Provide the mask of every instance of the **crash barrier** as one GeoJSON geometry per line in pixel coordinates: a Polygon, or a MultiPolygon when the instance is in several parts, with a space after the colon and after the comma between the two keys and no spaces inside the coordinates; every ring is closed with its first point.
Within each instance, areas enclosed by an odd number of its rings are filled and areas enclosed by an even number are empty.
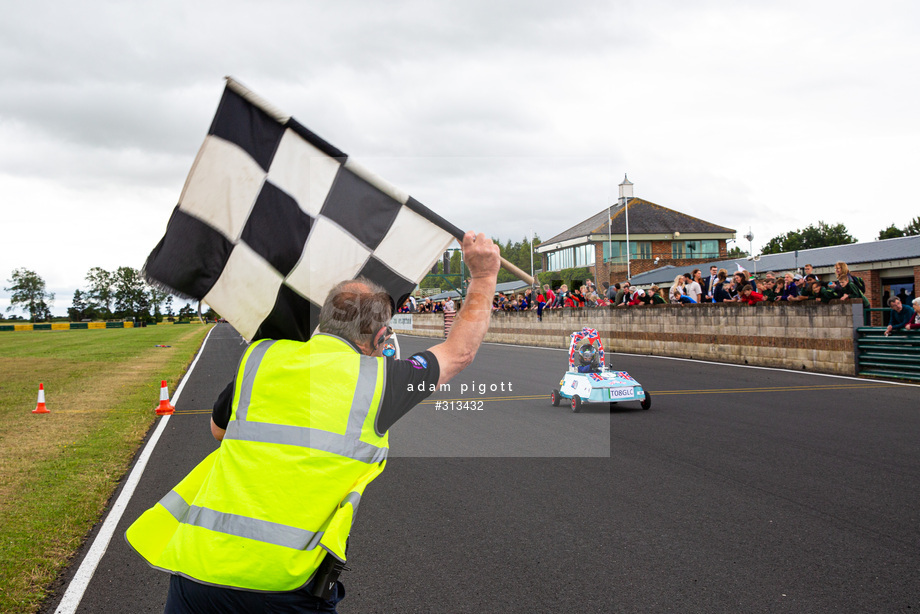
{"type": "Polygon", "coordinates": [[[898,331],[887,337],[884,334],[886,327],[867,327],[857,328],[858,370],[860,375],[883,377],[892,377],[920,381],[920,332],[898,331]]]}
{"type": "MultiPolygon", "coordinates": [[[[754,306],[737,303],[686,305],[662,305],[615,308],[570,308],[544,311],[541,322],[535,311],[494,313],[485,341],[568,349],[571,333],[587,326],[598,330],[607,351],[700,359],[731,363],[784,368],[842,375],[856,375],[855,331],[863,325],[862,303],[856,300],[829,304],[810,303],[789,305],[782,303],[759,304],[754,306]]],[[[441,337],[443,333],[443,314],[412,314],[411,320],[402,319],[403,325],[393,327],[398,332],[430,337],[441,337]]]]}
{"type": "MultiPolygon", "coordinates": [[[[114,328],[129,328],[142,327],[141,323],[136,325],[132,322],[54,322],[56,323],[0,324],[0,332],[51,330],[88,330],[114,328]]],[[[155,323],[158,325],[178,325],[199,324],[203,323],[197,319],[190,321],[179,321],[171,322],[167,321],[155,323]]],[[[153,326],[153,324],[148,324],[148,326],[153,326]]]]}
{"type": "Polygon", "coordinates": [[[76,330],[120,328],[134,328],[134,322],[57,322],[53,323],[5,324],[0,324],[0,332],[29,331],[60,330],[76,330]]]}

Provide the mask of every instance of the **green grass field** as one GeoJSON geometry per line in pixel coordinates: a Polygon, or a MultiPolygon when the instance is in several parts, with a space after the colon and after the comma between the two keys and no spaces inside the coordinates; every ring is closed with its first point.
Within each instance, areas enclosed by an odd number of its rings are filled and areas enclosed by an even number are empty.
{"type": "Polygon", "coordinates": [[[125,329],[19,332],[0,332],[0,588],[0,612],[33,613],[45,598],[48,587],[98,519],[154,418],[162,379],[166,379],[172,394],[210,326],[190,325],[125,329]],[[49,414],[37,415],[30,413],[35,408],[39,383],[44,384],[49,414]]]}

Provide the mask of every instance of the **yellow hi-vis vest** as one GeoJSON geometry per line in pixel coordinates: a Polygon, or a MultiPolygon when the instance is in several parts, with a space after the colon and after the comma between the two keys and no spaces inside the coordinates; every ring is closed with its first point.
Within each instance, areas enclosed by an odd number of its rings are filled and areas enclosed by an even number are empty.
{"type": "Polygon", "coordinates": [[[207,584],[259,591],[291,591],[305,586],[312,578],[327,551],[344,562],[346,543],[363,490],[384,468],[388,450],[388,434],[377,435],[376,421],[384,390],[384,359],[360,355],[341,338],[318,333],[307,342],[262,340],[251,345],[241,360],[235,385],[231,417],[221,446],[126,531],[127,542],[151,565],[207,584]]]}

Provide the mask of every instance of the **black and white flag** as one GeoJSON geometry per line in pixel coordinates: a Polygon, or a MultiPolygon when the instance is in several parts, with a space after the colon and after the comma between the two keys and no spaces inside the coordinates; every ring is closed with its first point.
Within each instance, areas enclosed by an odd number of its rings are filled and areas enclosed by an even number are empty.
{"type": "Polygon", "coordinates": [[[384,286],[398,307],[449,245],[464,233],[414,199],[380,179],[290,117],[285,116],[230,77],[207,136],[195,160],[165,234],[148,258],[143,271],[149,281],[178,295],[202,300],[225,318],[248,340],[263,338],[306,340],[315,331],[320,307],[333,285],[362,275],[384,286]]]}

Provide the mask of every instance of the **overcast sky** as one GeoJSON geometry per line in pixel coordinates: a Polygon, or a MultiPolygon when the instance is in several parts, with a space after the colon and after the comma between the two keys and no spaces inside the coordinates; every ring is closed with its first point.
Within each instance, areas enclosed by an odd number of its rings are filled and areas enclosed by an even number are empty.
{"type": "MultiPolygon", "coordinates": [[[[218,103],[226,75],[231,75],[327,140],[459,226],[518,241],[533,230],[545,239],[599,212],[613,199],[625,173],[635,185],[635,195],[737,231],[739,247],[749,248],[742,236],[752,229],[755,251],[773,236],[819,222],[843,223],[859,241],[872,241],[889,223],[903,226],[919,213],[916,176],[920,165],[920,4],[911,1],[875,0],[557,2],[553,1],[221,2],[84,2],[6,2],[0,23],[0,289],[19,266],[37,271],[57,295],[53,311],[63,315],[90,268],[140,267],[162,234],[218,103]]],[[[0,307],[7,305],[9,293],[0,290],[0,307]]]]}

